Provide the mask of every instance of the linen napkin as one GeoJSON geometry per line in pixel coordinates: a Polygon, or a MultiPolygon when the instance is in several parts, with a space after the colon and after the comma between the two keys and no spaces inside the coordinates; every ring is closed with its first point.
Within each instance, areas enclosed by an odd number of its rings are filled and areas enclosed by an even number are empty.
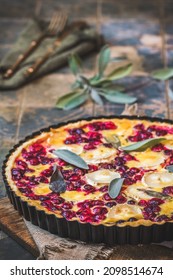
{"type": "Polygon", "coordinates": [[[90,244],[80,241],[75,240],[71,240],[67,238],[62,238],[56,235],[50,233],[36,226],[25,220],[24,220],[26,225],[34,240],[39,250],[40,255],[37,259],[52,260],[91,260],[100,259],[105,260],[110,258],[113,252],[113,247],[110,247],[104,244],[90,244]]]}
{"type": "MultiPolygon", "coordinates": [[[[33,76],[32,79],[35,79],[39,77],[55,70],[66,64],[71,53],[76,54],[83,55],[95,49],[98,45],[98,36],[95,30],[87,25],[85,27],[79,30],[77,27],[63,39],[61,44],[55,51],[52,55],[41,67],[33,76]]],[[[0,64],[0,73],[3,73],[8,67],[14,63],[19,55],[24,53],[30,44],[32,40],[36,39],[41,33],[47,25],[41,21],[41,23],[34,20],[31,20],[21,33],[18,39],[9,52],[2,60],[0,64]]],[[[18,70],[11,78],[7,79],[3,79],[2,75],[0,75],[0,89],[14,89],[19,87],[32,80],[31,79],[27,79],[24,74],[27,69],[40,57],[44,55],[48,47],[52,46],[53,42],[55,41],[55,37],[51,37],[43,40],[43,41],[35,51],[23,62],[18,70]]]]}

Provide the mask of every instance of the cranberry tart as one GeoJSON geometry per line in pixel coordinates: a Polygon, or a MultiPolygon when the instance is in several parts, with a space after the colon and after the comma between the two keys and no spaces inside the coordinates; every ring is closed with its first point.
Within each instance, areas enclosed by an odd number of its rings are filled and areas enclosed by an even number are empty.
{"type": "Polygon", "coordinates": [[[131,244],[157,242],[173,239],[173,121],[150,118],[126,117],[128,116],[114,117],[101,117],[93,119],[78,120],[74,122],[64,123],[44,129],[31,135],[14,147],[10,152],[3,165],[3,175],[8,195],[15,208],[28,220],[42,228],[63,237],[68,237],[88,242],[102,242],[110,244],[122,244],[127,243],[131,244]]]}

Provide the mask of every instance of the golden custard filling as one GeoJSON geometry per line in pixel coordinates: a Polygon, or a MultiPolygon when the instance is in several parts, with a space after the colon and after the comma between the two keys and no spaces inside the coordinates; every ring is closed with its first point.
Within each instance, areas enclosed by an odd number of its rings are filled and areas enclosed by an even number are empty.
{"type": "Polygon", "coordinates": [[[158,224],[173,221],[173,167],[171,172],[170,168],[173,164],[173,125],[168,123],[154,122],[146,120],[132,120],[124,118],[105,119],[100,119],[88,121],[83,120],[56,128],[52,128],[49,132],[44,132],[23,143],[11,154],[6,165],[6,175],[9,186],[13,191],[30,205],[36,206],[37,209],[43,210],[49,214],[53,213],[60,218],[64,218],[71,221],[77,220],[81,223],[90,223],[94,225],[103,224],[107,226],[115,225],[120,226],[124,226],[129,225],[133,226],[158,224]],[[84,169],[68,163],[57,156],[54,152],[57,150],[67,150],[81,157],[88,164],[88,169],[84,169]],[[123,150],[123,147],[149,139],[159,138],[164,137],[161,142],[148,147],[143,150],[135,150],[129,151],[123,150]],[[65,187],[64,191],[54,191],[50,186],[55,167],[60,171],[64,181],[65,187]],[[114,180],[124,178],[122,186],[117,196],[113,198],[110,194],[109,189],[110,183],[114,180]],[[113,137],[117,138],[120,143],[117,147],[112,141],[113,137]]]}

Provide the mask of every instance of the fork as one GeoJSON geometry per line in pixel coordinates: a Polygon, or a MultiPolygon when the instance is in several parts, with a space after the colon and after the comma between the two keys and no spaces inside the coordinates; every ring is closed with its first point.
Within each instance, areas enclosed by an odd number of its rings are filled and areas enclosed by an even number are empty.
{"type": "Polygon", "coordinates": [[[67,29],[69,30],[65,32],[62,32],[65,30],[67,19],[67,14],[63,14],[59,23],[58,30],[58,35],[59,33],[58,39],[56,39],[52,46],[48,47],[44,55],[37,59],[33,65],[27,69],[25,73],[24,72],[25,77],[29,78],[31,76],[37,71],[52,54],[57,46],[61,44],[62,39],[70,32],[71,28],[67,29]]]}
{"type": "Polygon", "coordinates": [[[24,53],[19,55],[15,63],[9,68],[8,68],[3,76],[3,78],[7,79],[13,76],[13,75],[18,69],[21,64],[25,59],[29,57],[29,56],[41,43],[45,38],[50,37],[56,36],[60,31],[61,33],[61,26],[64,21],[65,16],[67,20],[67,15],[62,11],[58,11],[53,14],[49,24],[46,30],[44,32],[43,31],[39,37],[31,42],[29,47],[28,48],[24,53]]]}

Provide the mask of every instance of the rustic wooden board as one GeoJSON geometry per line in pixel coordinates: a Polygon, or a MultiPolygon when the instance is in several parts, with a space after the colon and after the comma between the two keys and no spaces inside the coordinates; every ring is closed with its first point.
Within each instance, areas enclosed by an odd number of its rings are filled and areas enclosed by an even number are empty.
{"type": "Polygon", "coordinates": [[[39,252],[34,241],[27,228],[22,218],[10,203],[8,198],[4,198],[0,199],[0,228],[6,233],[19,243],[21,245],[24,247],[32,254],[36,257],[39,255],[39,252]]]}

